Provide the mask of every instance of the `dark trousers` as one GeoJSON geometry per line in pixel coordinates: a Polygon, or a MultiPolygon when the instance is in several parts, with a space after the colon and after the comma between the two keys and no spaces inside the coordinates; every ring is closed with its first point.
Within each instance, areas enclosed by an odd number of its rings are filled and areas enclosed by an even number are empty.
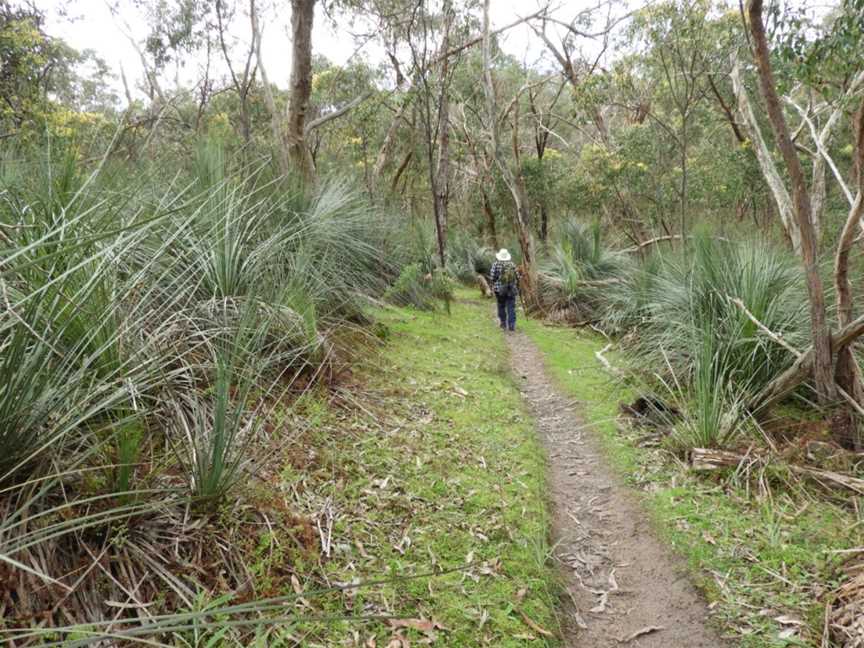
{"type": "Polygon", "coordinates": [[[516,318],[516,296],[514,295],[508,297],[496,295],[497,305],[497,309],[500,326],[503,329],[515,330],[516,318]]]}

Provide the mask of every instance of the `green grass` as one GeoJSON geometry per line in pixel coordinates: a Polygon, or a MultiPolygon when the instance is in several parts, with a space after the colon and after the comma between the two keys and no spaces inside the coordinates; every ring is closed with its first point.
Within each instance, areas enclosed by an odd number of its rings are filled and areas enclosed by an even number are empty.
{"type": "Polygon", "coordinates": [[[583,417],[597,429],[613,466],[636,488],[640,489],[658,532],[687,562],[694,578],[712,604],[715,620],[727,636],[734,637],[742,648],[771,648],[819,645],[824,613],[819,597],[834,586],[841,555],[835,551],[862,545],[862,520],[849,509],[817,497],[789,481],[779,472],[762,476],[771,489],[761,491],[755,475],[751,483],[726,477],[705,478],[689,473],[666,452],[638,447],[637,440],[641,433],[620,428],[615,421],[619,403],[635,396],[635,389],[614,382],[593,355],[607,343],[595,334],[577,330],[547,327],[533,320],[522,325],[544,354],[547,368],[562,388],[579,400],[583,417]],[[778,634],[787,627],[775,620],[783,614],[805,622],[800,636],[782,640],[778,634]]]}
{"type": "MultiPolygon", "coordinates": [[[[510,374],[505,343],[491,318],[491,309],[460,301],[453,304],[452,315],[396,309],[379,313],[379,333],[388,340],[380,356],[355,377],[360,386],[353,396],[369,414],[354,406],[335,420],[331,411],[309,440],[317,455],[311,464],[282,474],[282,489],[288,492],[305,491],[298,501],[311,515],[329,498],[334,507],[333,554],[329,561],[316,554],[330,583],[393,581],[347,593],[308,597],[315,614],[377,615],[436,621],[437,644],[451,646],[555,646],[558,640],[541,634],[524,619],[554,634],[557,628],[555,613],[558,592],[554,569],[550,568],[544,455],[510,374]]],[[[386,646],[397,631],[384,621],[316,623],[309,620],[291,630],[295,637],[306,637],[304,645],[336,646],[356,632],[363,645],[373,636],[379,646],[386,646]]],[[[411,627],[402,633],[413,645],[428,635],[411,627]]]]}

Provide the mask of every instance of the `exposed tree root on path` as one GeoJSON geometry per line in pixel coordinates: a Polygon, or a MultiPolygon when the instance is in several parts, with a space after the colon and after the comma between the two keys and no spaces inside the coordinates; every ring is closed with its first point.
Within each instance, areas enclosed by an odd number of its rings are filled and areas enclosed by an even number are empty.
{"type": "Polygon", "coordinates": [[[604,460],[599,440],[589,427],[582,423],[573,404],[559,393],[545,373],[541,354],[525,334],[508,335],[512,366],[521,391],[548,452],[553,523],[554,558],[560,563],[569,595],[564,607],[565,646],[572,648],[600,648],[623,645],[644,648],[714,648],[727,645],[707,623],[708,609],[669,547],[657,539],[640,504],[604,460]]]}

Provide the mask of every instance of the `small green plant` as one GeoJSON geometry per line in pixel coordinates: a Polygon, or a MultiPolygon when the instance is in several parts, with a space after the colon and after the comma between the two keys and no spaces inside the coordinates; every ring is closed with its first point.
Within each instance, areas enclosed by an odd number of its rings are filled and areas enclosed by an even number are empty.
{"type": "Polygon", "coordinates": [[[432,290],[431,283],[432,278],[423,272],[422,266],[417,262],[404,267],[395,282],[385,293],[385,299],[393,304],[401,306],[410,306],[422,310],[433,310],[435,306],[435,297],[432,290]]]}
{"type": "Polygon", "coordinates": [[[540,282],[541,295],[548,308],[568,311],[580,318],[601,319],[607,289],[621,281],[631,269],[631,262],[624,254],[614,251],[604,243],[599,222],[587,227],[575,221],[568,221],[561,228],[558,241],[552,249],[547,260],[541,265],[540,282]]]}

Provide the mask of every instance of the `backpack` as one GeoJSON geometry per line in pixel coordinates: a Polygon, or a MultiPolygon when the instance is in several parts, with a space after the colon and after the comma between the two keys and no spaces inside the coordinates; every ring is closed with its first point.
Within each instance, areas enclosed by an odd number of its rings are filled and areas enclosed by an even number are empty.
{"type": "Polygon", "coordinates": [[[500,292],[499,294],[503,297],[510,297],[515,296],[518,277],[517,276],[515,265],[508,263],[502,269],[499,281],[501,286],[500,292]]]}

